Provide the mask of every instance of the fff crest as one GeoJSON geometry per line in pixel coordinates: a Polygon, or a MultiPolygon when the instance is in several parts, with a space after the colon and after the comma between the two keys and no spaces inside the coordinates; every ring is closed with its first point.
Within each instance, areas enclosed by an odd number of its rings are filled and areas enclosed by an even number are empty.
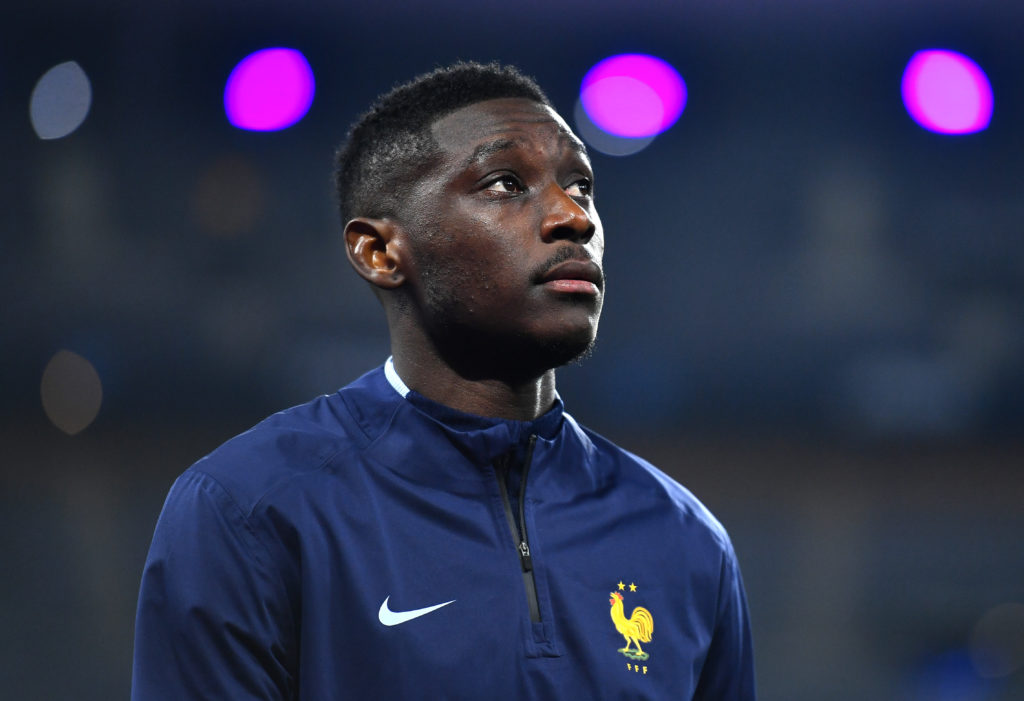
{"type": "MultiPolygon", "coordinates": [[[[632,661],[647,661],[650,656],[648,652],[644,651],[641,644],[651,642],[653,633],[653,616],[644,606],[635,606],[627,619],[625,613],[623,593],[626,589],[626,585],[620,581],[617,586],[617,590],[611,592],[609,602],[611,606],[610,615],[616,630],[625,640],[625,646],[617,650],[632,661]]],[[[628,586],[630,592],[637,592],[637,585],[631,582],[628,586]]],[[[637,665],[629,664],[632,671],[637,665]]],[[[647,670],[646,665],[643,670],[646,675],[647,670]]]]}

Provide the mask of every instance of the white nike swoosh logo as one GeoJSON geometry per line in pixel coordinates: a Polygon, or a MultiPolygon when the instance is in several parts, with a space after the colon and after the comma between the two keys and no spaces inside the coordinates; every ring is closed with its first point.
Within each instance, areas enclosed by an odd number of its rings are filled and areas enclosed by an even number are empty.
{"type": "Polygon", "coordinates": [[[390,596],[388,596],[381,605],[378,614],[379,621],[386,626],[394,626],[427,614],[454,602],[454,600],[431,606],[414,610],[398,612],[391,611],[388,606],[390,596]]]}

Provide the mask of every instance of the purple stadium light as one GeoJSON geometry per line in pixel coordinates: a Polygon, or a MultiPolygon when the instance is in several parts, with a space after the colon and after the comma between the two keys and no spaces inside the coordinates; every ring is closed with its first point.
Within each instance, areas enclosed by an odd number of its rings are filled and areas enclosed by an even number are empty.
{"type": "Polygon", "coordinates": [[[305,57],[297,50],[282,48],[268,48],[250,54],[235,67],[228,78],[224,94],[224,106],[229,121],[238,128],[255,131],[270,131],[283,129],[292,125],[305,116],[311,106],[315,89],[313,73],[305,57]]]}
{"type": "Polygon", "coordinates": [[[582,81],[580,99],[586,114],[597,127],[616,136],[631,138],[653,137],[669,128],[677,121],[685,106],[687,93],[683,79],[673,67],[659,58],[642,54],[622,54],[605,59],[591,68],[582,81]]]}
{"type": "Polygon", "coordinates": [[[993,96],[989,80],[979,66],[965,55],[952,51],[935,49],[916,52],[908,63],[902,78],[902,98],[908,113],[921,127],[934,132],[948,134],[966,134],[981,131],[989,126],[993,109],[993,96]]]}

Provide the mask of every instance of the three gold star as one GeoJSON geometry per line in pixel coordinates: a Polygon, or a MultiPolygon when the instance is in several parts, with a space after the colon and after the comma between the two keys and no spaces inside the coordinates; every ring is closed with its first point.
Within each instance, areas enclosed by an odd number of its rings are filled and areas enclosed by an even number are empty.
{"type": "Polygon", "coordinates": [[[637,586],[633,583],[632,583],[629,585],[631,593],[632,592],[636,592],[637,590],[637,586]]]}

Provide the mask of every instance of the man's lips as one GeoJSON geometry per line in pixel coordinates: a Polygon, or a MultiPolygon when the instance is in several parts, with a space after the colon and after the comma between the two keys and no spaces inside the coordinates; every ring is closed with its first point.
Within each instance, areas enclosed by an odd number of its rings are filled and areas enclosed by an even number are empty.
{"type": "Polygon", "coordinates": [[[540,282],[550,289],[561,292],[598,295],[603,286],[603,276],[601,268],[591,260],[570,260],[559,264],[550,269],[540,278],[540,282]]]}

